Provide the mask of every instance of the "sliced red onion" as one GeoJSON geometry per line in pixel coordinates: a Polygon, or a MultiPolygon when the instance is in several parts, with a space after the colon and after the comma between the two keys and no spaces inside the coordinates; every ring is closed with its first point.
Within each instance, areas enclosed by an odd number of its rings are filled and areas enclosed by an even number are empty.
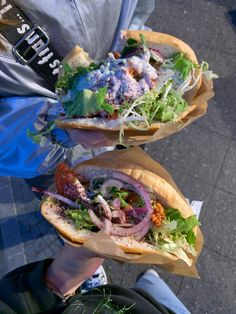
{"type": "Polygon", "coordinates": [[[56,193],[51,192],[43,190],[33,187],[32,186],[32,191],[35,192],[43,193],[44,194],[52,197],[59,200],[68,205],[79,209],[81,208],[81,206],[75,202],[70,200],[70,199],[67,198],[56,193]]]}
{"type": "Polygon", "coordinates": [[[112,224],[110,220],[106,218],[104,218],[103,222],[104,220],[104,222],[102,230],[107,234],[110,235],[112,234],[112,224]]]}
{"type": "Polygon", "coordinates": [[[101,195],[98,195],[95,199],[95,201],[99,203],[102,207],[104,211],[104,215],[110,220],[111,220],[112,216],[111,210],[108,203],[107,202],[101,195]]]}
{"type": "Polygon", "coordinates": [[[118,236],[127,236],[136,235],[136,234],[141,232],[146,226],[150,222],[150,218],[151,214],[147,214],[143,220],[139,223],[136,225],[130,228],[125,229],[121,227],[113,226],[112,234],[118,236]]]}
{"type": "Polygon", "coordinates": [[[104,197],[109,197],[111,195],[108,190],[109,186],[111,189],[111,187],[115,187],[119,189],[120,191],[121,187],[122,189],[123,183],[117,180],[111,179],[107,180],[106,180],[101,187],[101,192],[104,197]]]}
{"type": "Polygon", "coordinates": [[[113,175],[116,178],[123,181],[128,183],[134,186],[135,187],[137,192],[141,197],[144,200],[145,206],[146,207],[148,212],[153,210],[152,209],[152,208],[148,191],[144,188],[144,186],[137,181],[131,177],[122,173],[114,172],[113,175]]]}
{"type": "Polygon", "coordinates": [[[114,209],[120,209],[121,203],[120,205],[120,200],[121,199],[118,198],[114,199],[111,203],[111,204],[114,209]]]}
{"type": "Polygon", "coordinates": [[[88,212],[92,222],[100,229],[103,229],[104,225],[104,224],[100,218],[96,215],[92,209],[88,209],[88,212]]]}
{"type": "Polygon", "coordinates": [[[136,188],[135,190],[134,187],[130,184],[128,184],[124,183],[123,186],[124,189],[136,192],[136,188]]]}
{"type": "Polygon", "coordinates": [[[127,215],[132,216],[139,219],[140,221],[142,217],[142,213],[143,214],[148,212],[147,208],[135,208],[131,210],[126,212],[127,215]]]}
{"type": "Polygon", "coordinates": [[[121,236],[127,236],[134,235],[141,232],[144,229],[146,233],[145,234],[147,233],[148,229],[147,225],[150,226],[150,221],[151,215],[153,211],[150,200],[148,192],[146,190],[141,184],[131,177],[121,173],[115,172],[113,174],[114,178],[128,183],[132,185],[136,188],[137,192],[142,198],[144,200],[145,206],[147,209],[147,213],[143,220],[139,223],[133,227],[126,229],[125,229],[121,227],[113,226],[112,234],[114,235],[121,236]]]}
{"type": "Polygon", "coordinates": [[[142,231],[136,235],[135,234],[135,239],[139,241],[146,235],[150,227],[151,223],[150,221],[148,224],[146,224],[142,231]]]}

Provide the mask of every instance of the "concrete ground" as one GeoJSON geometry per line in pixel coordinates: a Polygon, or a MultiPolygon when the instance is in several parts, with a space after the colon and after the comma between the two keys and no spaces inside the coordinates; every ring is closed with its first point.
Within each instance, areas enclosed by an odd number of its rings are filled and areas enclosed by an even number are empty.
{"type": "MultiPolygon", "coordinates": [[[[200,60],[204,60],[210,63],[210,68],[221,77],[215,81],[215,98],[209,102],[209,107],[206,115],[183,130],[179,133],[161,141],[147,145],[148,153],[168,169],[185,196],[191,199],[202,200],[204,203],[200,218],[205,239],[205,244],[197,265],[201,279],[192,279],[170,274],[156,267],[160,274],[168,283],[192,313],[200,314],[204,313],[231,314],[236,313],[236,171],[236,87],[235,83],[236,55],[236,6],[234,0],[197,0],[157,0],[156,9],[151,16],[147,24],[155,31],[166,32],[182,39],[191,45],[200,60]]],[[[38,211],[38,202],[27,183],[22,179],[3,177],[0,180],[0,221],[1,225],[0,240],[0,276],[8,271],[23,264],[55,255],[61,243],[51,226],[43,220],[38,211]]],[[[123,264],[109,260],[105,265],[111,282],[127,286],[131,286],[139,272],[151,266],[123,264]]]]}

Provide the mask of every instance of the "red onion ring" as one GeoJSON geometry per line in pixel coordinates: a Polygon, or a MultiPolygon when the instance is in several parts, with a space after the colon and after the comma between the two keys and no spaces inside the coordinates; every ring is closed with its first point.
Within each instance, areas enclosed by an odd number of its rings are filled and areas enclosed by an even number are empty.
{"type": "Polygon", "coordinates": [[[108,203],[107,202],[101,195],[98,195],[95,199],[95,201],[99,203],[102,207],[104,211],[105,216],[110,220],[111,220],[112,216],[111,210],[108,203]]]}
{"type": "Polygon", "coordinates": [[[88,209],[88,212],[91,220],[99,229],[103,229],[104,225],[104,224],[101,220],[94,212],[92,209],[88,209]]]}
{"type": "Polygon", "coordinates": [[[106,218],[104,218],[103,223],[104,221],[103,226],[102,230],[107,234],[110,235],[112,234],[112,224],[110,220],[106,218]]]}
{"type": "Polygon", "coordinates": [[[135,187],[137,192],[143,199],[148,212],[153,210],[151,204],[149,194],[146,189],[145,189],[143,185],[142,185],[137,181],[131,177],[127,175],[121,173],[115,172],[114,171],[113,176],[118,179],[126,182],[129,183],[135,187]]]}
{"type": "Polygon", "coordinates": [[[93,211],[92,209],[88,209],[88,211],[91,221],[101,230],[102,230],[109,235],[112,233],[112,224],[110,220],[106,218],[102,221],[93,211]]]}
{"type": "Polygon", "coordinates": [[[110,195],[110,194],[107,189],[109,188],[107,187],[118,187],[116,188],[121,189],[123,185],[123,183],[117,180],[111,179],[106,180],[102,185],[101,188],[101,192],[104,197],[109,197],[110,195]]]}
{"type": "Polygon", "coordinates": [[[139,241],[145,236],[149,229],[151,224],[151,222],[147,223],[149,224],[146,224],[142,231],[136,235],[135,234],[135,238],[138,242],[139,241]]]}
{"type": "MultiPolygon", "coordinates": [[[[141,222],[134,226],[130,228],[125,229],[121,227],[118,227],[113,225],[112,234],[112,235],[121,236],[129,236],[136,235],[136,234],[141,232],[146,226],[150,222],[150,218],[151,214],[147,214],[143,220],[141,222]]],[[[145,234],[146,234],[148,230],[147,230],[145,234]]]]}
{"type": "Polygon", "coordinates": [[[68,205],[76,208],[81,209],[81,206],[76,203],[77,202],[72,201],[69,199],[56,193],[51,192],[43,190],[33,187],[32,186],[32,191],[35,192],[43,193],[44,194],[52,197],[59,200],[68,205]]]}
{"type": "Polygon", "coordinates": [[[133,227],[126,229],[119,227],[113,225],[112,235],[123,236],[127,236],[134,235],[141,232],[142,230],[146,230],[144,236],[148,231],[147,225],[150,226],[150,221],[151,215],[153,211],[151,204],[151,203],[148,192],[146,190],[141,184],[131,177],[114,171],[113,176],[115,178],[124,181],[133,185],[136,189],[138,194],[143,198],[145,205],[147,209],[147,213],[143,220],[139,223],[133,227]]]}

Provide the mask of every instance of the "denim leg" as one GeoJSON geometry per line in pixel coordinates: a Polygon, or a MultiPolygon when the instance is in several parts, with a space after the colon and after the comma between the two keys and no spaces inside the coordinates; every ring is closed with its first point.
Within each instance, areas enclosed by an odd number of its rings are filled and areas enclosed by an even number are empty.
{"type": "Polygon", "coordinates": [[[177,297],[164,281],[153,271],[148,271],[141,277],[138,280],[134,285],[134,288],[139,288],[145,291],[151,295],[152,297],[165,306],[177,314],[190,314],[189,310],[184,306],[184,305],[177,297]]]}

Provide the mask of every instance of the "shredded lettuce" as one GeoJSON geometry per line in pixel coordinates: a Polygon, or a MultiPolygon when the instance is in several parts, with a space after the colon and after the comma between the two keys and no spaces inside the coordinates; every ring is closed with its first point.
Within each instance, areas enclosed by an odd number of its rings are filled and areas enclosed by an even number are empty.
{"type": "Polygon", "coordinates": [[[163,222],[161,226],[157,227],[153,226],[149,232],[149,238],[151,243],[154,243],[157,248],[166,252],[173,253],[185,261],[189,265],[191,265],[191,261],[188,257],[186,253],[188,253],[194,256],[196,255],[195,249],[196,237],[193,231],[194,227],[200,224],[198,220],[195,215],[193,215],[187,218],[183,218],[179,210],[173,208],[165,209],[166,218],[163,222]]]}
{"type": "MultiPolygon", "coordinates": [[[[152,90],[146,93],[142,96],[135,100],[134,104],[135,104],[133,111],[143,117],[145,122],[146,120],[150,124],[155,121],[163,122],[167,122],[172,120],[185,110],[188,105],[186,101],[178,94],[171,87],[168,91],[168,93],[166,93],[168,87],[168,84],[162,88],[161,92],[159,92],[152,90]]],[[[126,110],[123,110],[122,115],[126,114],[126,110]]],[[[133,113],[131,110],[131,114],[133,113]]]]}
{"type": "Polygon", "coordinates": [[[202,64],[202,71],[206,76],[209,80],[215,79],[219,78],[219,75],[210,70],[209,69],[209,64],[207,62],[203,61],[202,64]]]}
{"type": "Polygon", "coordinates": [[[73,219],[75,223],[77,229],[79,230],[83,229],[87,229],[91,230],[95,226],[91,220],[91,219],[88,213],[87,209],[83,208],[80,209],[69,209],[65,210],[65,214],[73,219]]]}

